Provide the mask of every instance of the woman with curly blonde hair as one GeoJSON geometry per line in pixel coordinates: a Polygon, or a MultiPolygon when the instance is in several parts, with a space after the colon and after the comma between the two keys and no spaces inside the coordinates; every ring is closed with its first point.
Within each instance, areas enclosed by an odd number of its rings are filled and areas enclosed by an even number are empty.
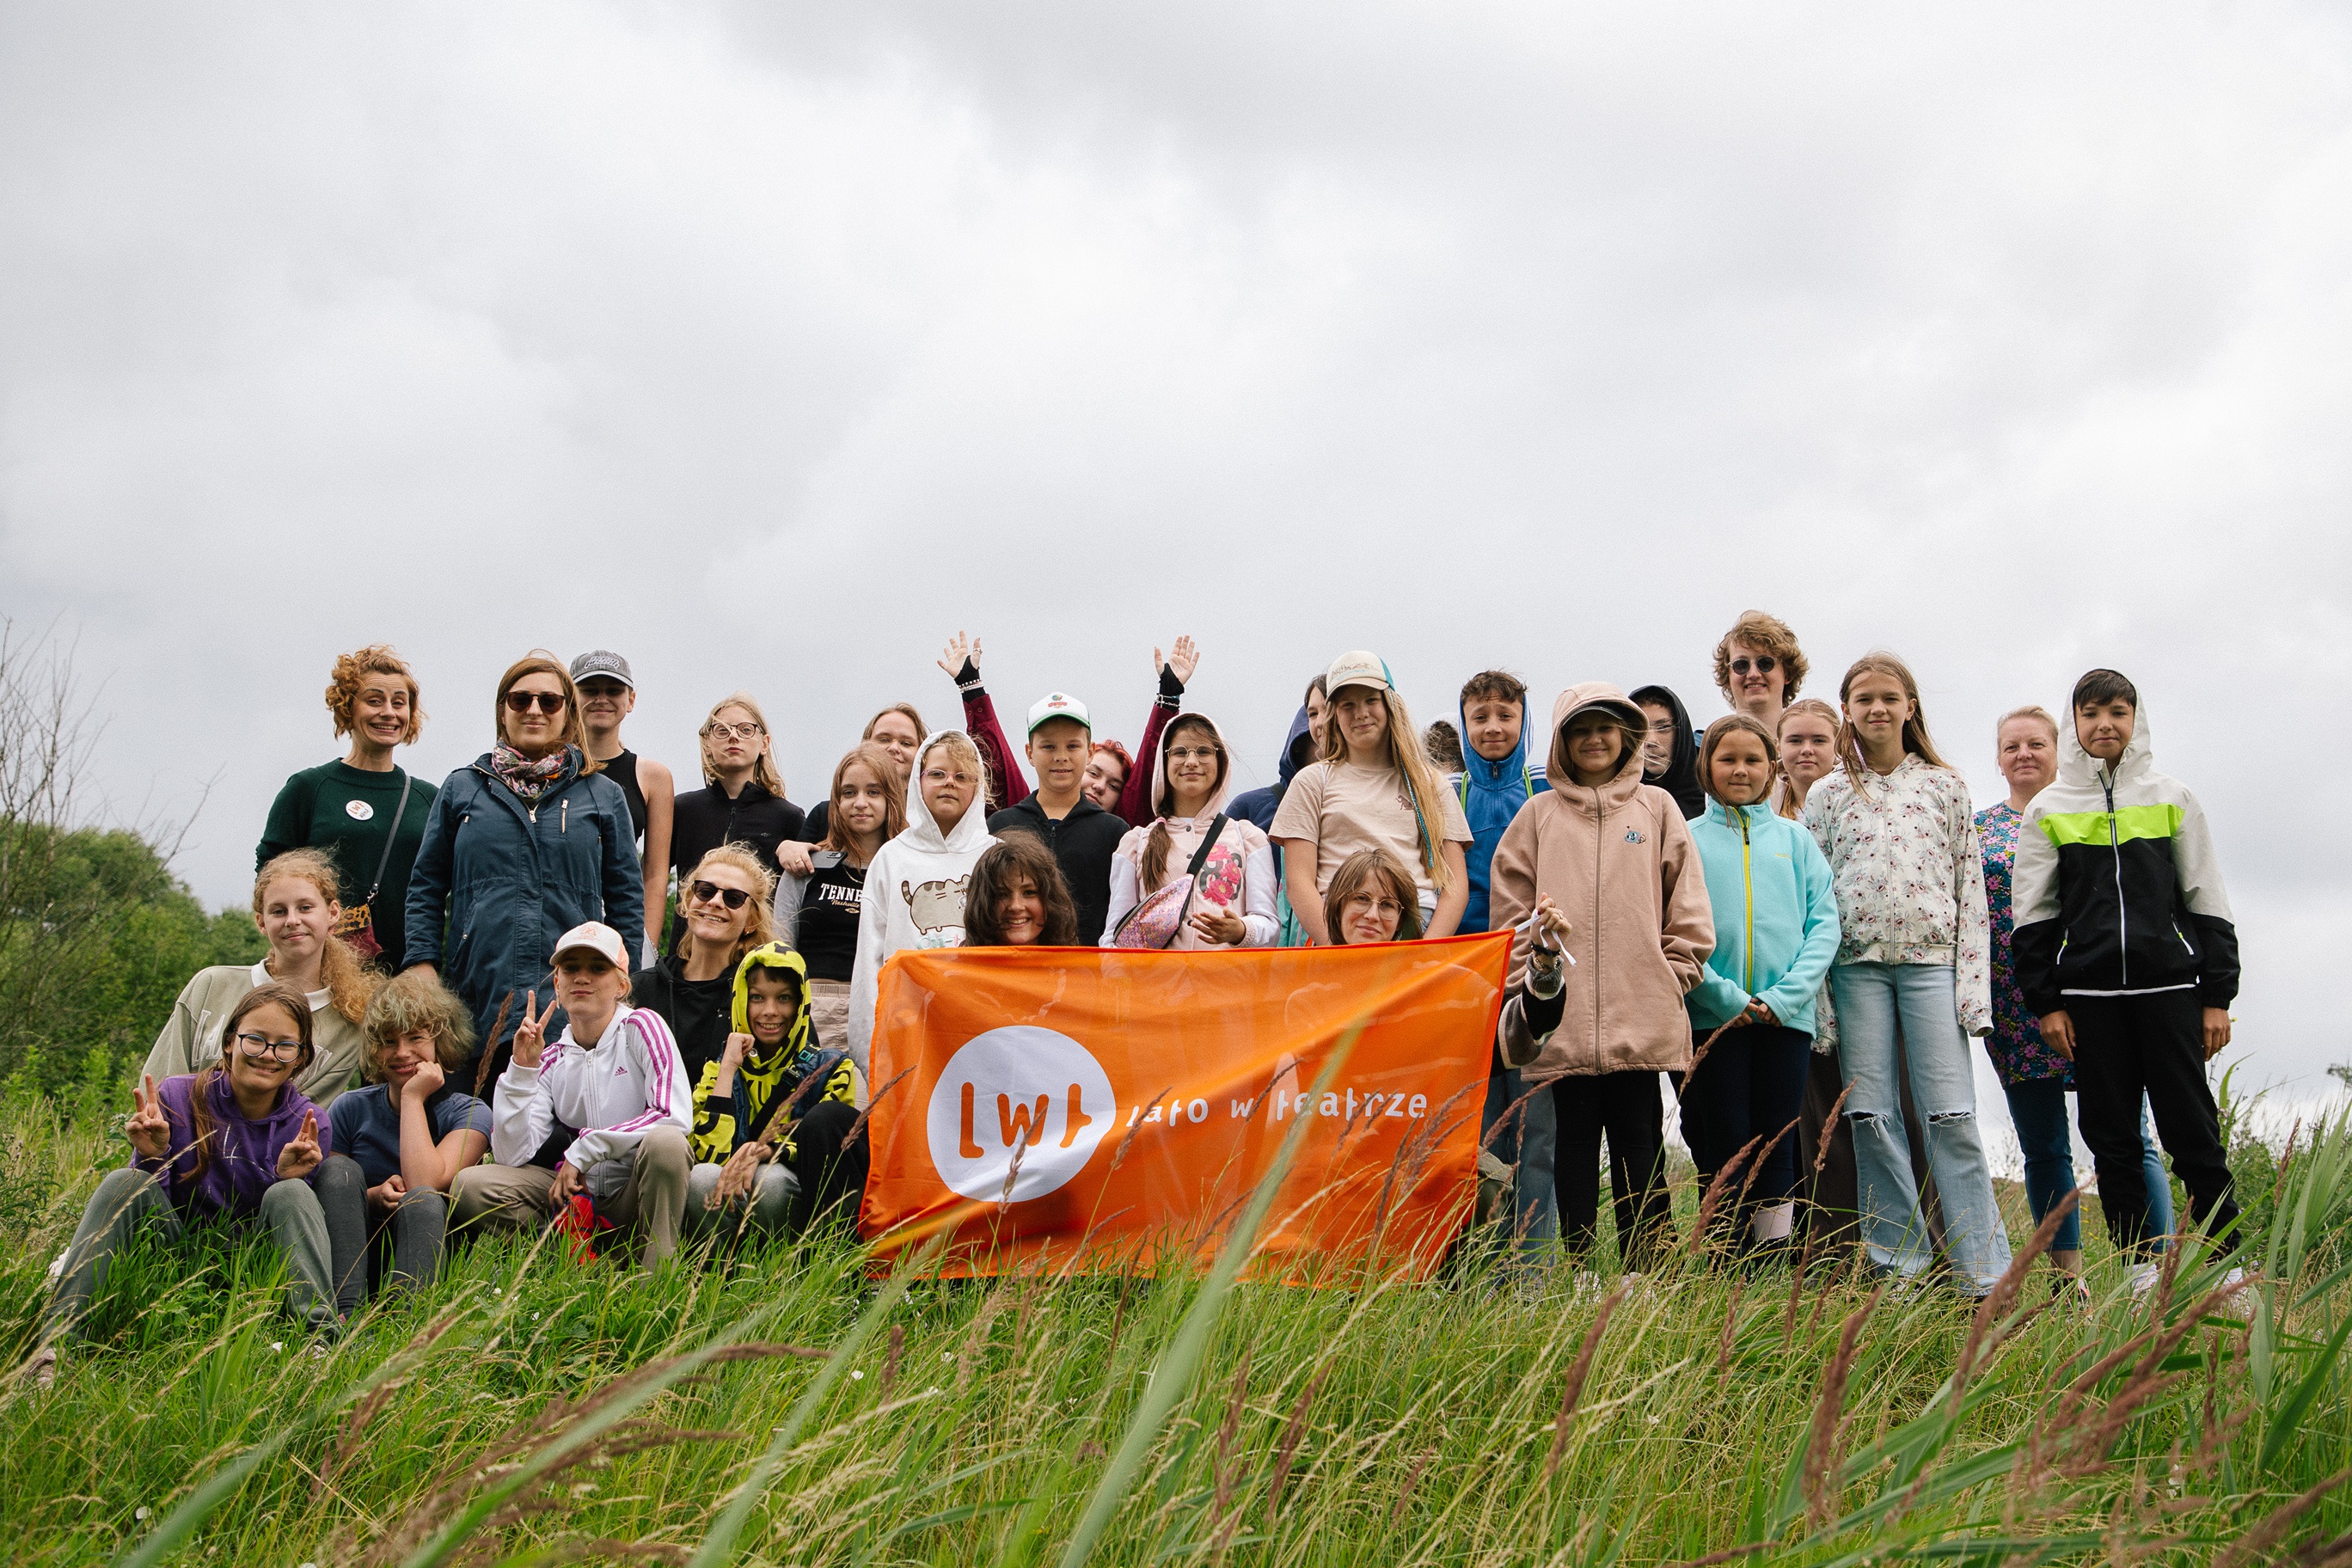
{"type": "Polygon", "coordinates": [[[706,851],[680,878],[677,894],[678,918],[684,932],[675,950],[635,976],[631,1001],[661,1016],[675,1036],[689,1083],[698,1081],[704,1066],[720,1057],[731,1031],[735,971],[744,954],[774,940],[773,879],[752,846],[730,841],[706,851]]]}
{"type": "Polygon", "coordinates": [[[349,1085],[367,1057],[362,1024],[382,976],[368,968],[350,944],[334,935],[342,912],[335,865],[324,851],[304,847],[276,856],[263,868],[253,888],[253,919],[270,946],[260,963],[211,966],[199,971],[183,988],[142,1068],[156,1079],[203,1070],[223,1059],[223,1026],[248,992],[275,981],[289,984],[308,997],[314,1051],[297,1075],[295,1087],[323,1110],[349,1085]]]}
{"type": "Polygon", "coordinates": [[[270,807],[256,856],[257,869],[288,850],[318,847],[331,858],[345,897],[338,932],[363,957],[398,968],[405,938],[405,892],[437,787],[407,773],[392,761],[394,747],[415,742],[425,719],[415,674],[389,645],[373,645],[336,658],[324,698],[338,739],[351,737],[346,756],[292,774],[270,807]]]}

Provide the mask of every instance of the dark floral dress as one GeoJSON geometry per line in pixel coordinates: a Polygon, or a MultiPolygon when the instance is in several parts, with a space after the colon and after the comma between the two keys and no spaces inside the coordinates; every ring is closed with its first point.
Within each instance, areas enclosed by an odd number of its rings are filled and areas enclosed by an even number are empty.
{"type": "Polygon", "coordinates": [[[2004,1086],[2054,1078],[2072,1085],[2070,1063],[2042,1041],[2037,1019],[2028,1009],[2015,973],[2013,957],[2012,870],[2023,815],[2003,801],[1975,814],[1974,822],[1979,840],[1991,934],[1991,976],[1993,1030],[1984,1042],[1997,1073],[2004,1086]]]}

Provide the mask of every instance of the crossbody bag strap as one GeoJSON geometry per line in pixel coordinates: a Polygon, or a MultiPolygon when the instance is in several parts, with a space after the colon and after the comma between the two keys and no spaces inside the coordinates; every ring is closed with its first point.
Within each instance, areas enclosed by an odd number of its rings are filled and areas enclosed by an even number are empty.
{"type": "Polygon", "coordinates": [[[402,786],[394,818],[387,832],[387,837],[369,891],[367,902],[372,907],[382,884],[396,836],[404,815],[405,803],[409,796],[414,777],[404,770],[402,786]]]}
{"type": "MultiPolygon", "coordinates": [[[[1221,812],[1213,820],[1201,845],[1192,858],[1185,873],[1191,886],[1186,894],[1186,903],[1188,908],[1193,891],[1197,890],[1199,876],[1229,819],[1226,814],[1221,812]]],[[[1173,942],[1184,928],[1181,914],[1176,927],[1162,944],[1163,948],[1173,942]]]]}

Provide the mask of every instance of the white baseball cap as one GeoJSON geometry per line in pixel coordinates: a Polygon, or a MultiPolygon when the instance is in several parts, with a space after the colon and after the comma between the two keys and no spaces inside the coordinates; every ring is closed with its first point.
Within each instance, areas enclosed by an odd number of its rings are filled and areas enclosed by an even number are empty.
{"type": "Polygon", "coordinates": [[[1045,721],[1056,718],[1072,720],[1091,731],[1090,719],[1086,706],[1076,698],[1063,692],[1051,692],[1033,706],[1029,712],[1026,732],[1032,733],[1045,721]]]}
{"type": "Polygon", "coordinates": [[[623,939],[615,930],[605,924],[592,921],[574,927],[561,938],[551,959],[551,964],[558,963],[567,952],[583,950],[594,952],[625,973],[629,969],[628,956],[623,939]]]}
{"type": "Polygon", "coordinates": [[[1395,689],[1385,663],[1377,654],[1365,650],[1356,650],[1341,654],[1329,667],[1326,678],[1327,694],[1335,696],[1342,688],[1349,686],[1367,686],[1385,692],[1395,689]]]}

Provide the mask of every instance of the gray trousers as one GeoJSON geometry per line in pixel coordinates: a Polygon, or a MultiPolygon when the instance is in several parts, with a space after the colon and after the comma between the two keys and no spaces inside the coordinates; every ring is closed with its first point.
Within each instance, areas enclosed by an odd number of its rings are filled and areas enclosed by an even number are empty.
{"type": "MultiPolygon", "coordinates": [[[[642,1238],[641,1263],[650,1268],[669,1258],[676,1250],[685,1205],[691,1159],[686,1131],[674,1126],[662,1126],[646,1132],[626,1160],[630,1173],[617,1195],[598,1203],[598,1213],[619,1227],[635,1229],[642,1238]]],[[[461,1171],[451,1187],[451,1231],[473,1226],[523,1231],[534,1230],[551,1218],[547,1199],[557,1173],[542,1167],[482,1164],[461,1171]]]]}
{"type": "Polygon", "coordinates": [[[791,1211],[801,1188],[793,1172],[779,1162],[771,1162],[757,1169],[749,1199],[721,1210],[715,1207],[715,1197],[722,1167],[715,1163],[695,1164],[688,1175],[686,1214],[688,1231],[698,1237],[714,1230],[728,1237],[745,1231],[772,1237],[787,1235],[791,1227],[791,1211]]]}
{"type": "Polygon", "coordinates": [[[428,1190],[407,1193],[389,1216],[372,1213],[367,1206],[365,1172],[350,1157],[339,1154],[328,1156],[317,1178],[317,1189],[330,1237],[338,1310],[348,1319],[380,1284],[396,1292],[427,1286],[437,1271],[446,1227],[447,1202],[443,1194],[428,1190]]]}
{"type": "MultiPolygon", "coordinates": [[[[108,1173],[89,1201],[65,1257],[61,1275],[43,1324],[46,1338],[71,1333],[102,1285],[112,1257],[142,1225],[152,1226],[167,1239],[176,1241],[185,1234],[183,1221],[152,1173],[125,1167],[108,1173]]],[[[289,1275],[286,1300],[288,1312],[314,1330],[331,1330],[339,1324],[331,1287],[331,1251],[327,1225],[319,1196],[306,1181],[281,1179],[266,1189],[255,1222],[266,1229],[283,1258],[289,1275]]]]}

